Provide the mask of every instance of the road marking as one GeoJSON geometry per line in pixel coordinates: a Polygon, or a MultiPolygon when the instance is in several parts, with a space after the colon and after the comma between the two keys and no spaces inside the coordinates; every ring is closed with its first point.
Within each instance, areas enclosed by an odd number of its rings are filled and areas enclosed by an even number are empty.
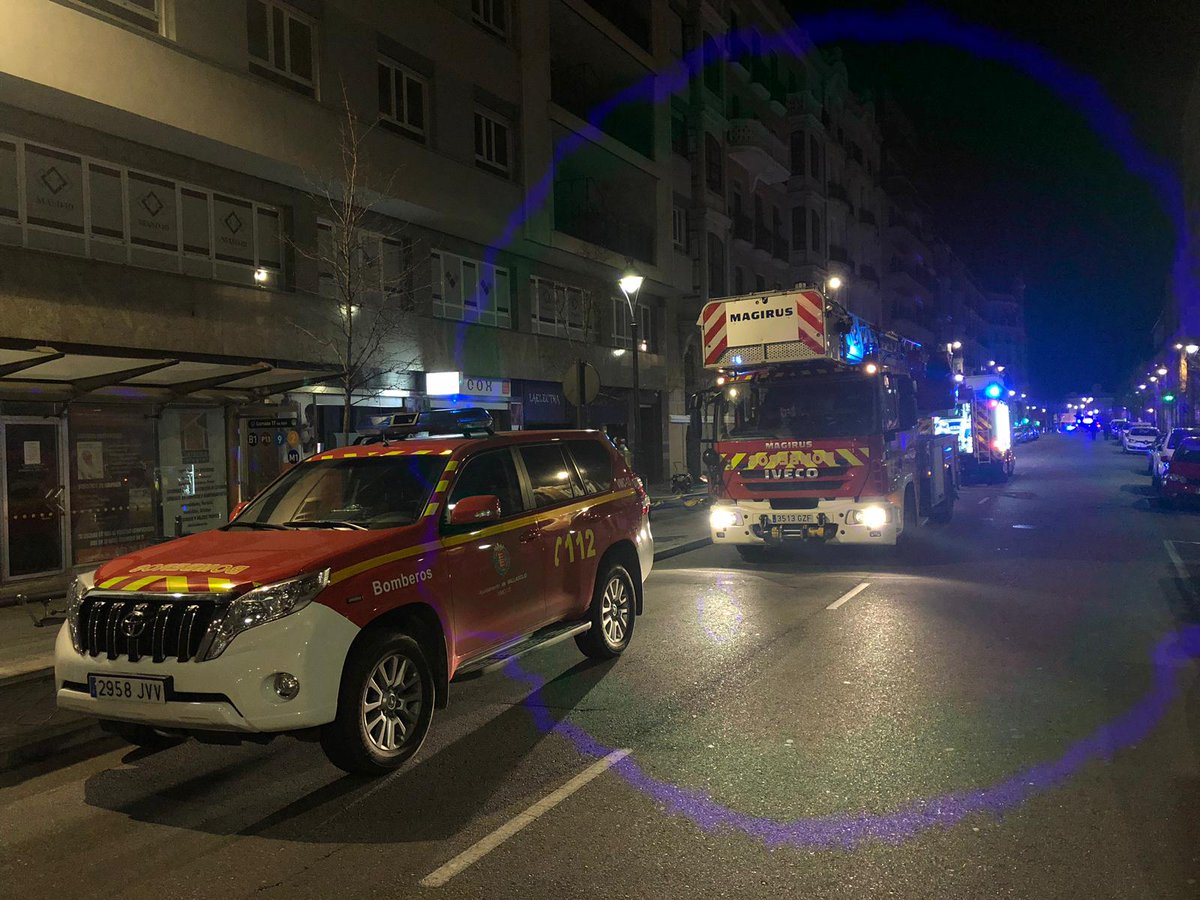
{"type": "Polygon", "coordinates": [[[844,594],[832,603],[827,606],[825,610],[835,610],[856,596],[871,584],[868,582],[863,582],[844,594]]]}
{"type": "Polygon", "coordinates": [[[1188,581],[1189,575],[1186,566],[1178,552],[1173,545],[1174,541],[1168,539],[1163,542],[1167,553],[1173,564],[1181,580],[1188,581]]]}
{"type": "Polygon", "coordinates": [[[424,887],[439,887],[444,885],[453,877],[499,846],[521,830],[631,753],[630,749],[615,750],[596,762],[562,786],[504,824],[421,880],[420,885],[424,887]]]}
{"type": "Polygon", "coordinates": [[[977,502],[980,505],[987,502],[993,498],[989,495],[982,498],[977,502]]]}

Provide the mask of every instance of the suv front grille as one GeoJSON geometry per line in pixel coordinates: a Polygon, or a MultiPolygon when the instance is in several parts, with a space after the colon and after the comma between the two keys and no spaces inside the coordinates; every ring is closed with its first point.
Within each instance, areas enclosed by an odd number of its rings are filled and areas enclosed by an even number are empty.
{"type": "Polygon", "coordinates": [[[110,660],[124,657],[133,662],[149,656],[155,664],[171,658],[183,662],[199,658],[202,650],[207,648],[209,630],[219,623],[226,607],[213,595],[176,596],[140,593],[88,595],[80,606],[78,631],[85,654],[94,657],[104,655],[110,660]]]}

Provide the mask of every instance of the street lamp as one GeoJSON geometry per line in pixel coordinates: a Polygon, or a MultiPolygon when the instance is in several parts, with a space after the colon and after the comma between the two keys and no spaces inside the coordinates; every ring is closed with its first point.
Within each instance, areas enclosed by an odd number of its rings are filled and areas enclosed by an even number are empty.
{"type": "Polygon", "coordinates": [[[1164,376],[1168,373],[1168,369],[1164,366],[1160,366],[1155,370],[1159,376],[1164,376]]]}
{"type": "Polygon", "coordinates": [[[1190,343],[1186,345],[1183,348],[1187,355],[1194,355],[1198,352],[1200,352],[1200,345],[1190,343]]]}
{"type": "Polygon", "coordinates": [[[640,412],[639,329],[639,318],[637,312],[637,301],[638,295],[645,278],[628,269],[618,281],[618,285],[626,300],[630,316],[631,327],[633,374],[632,413],[627,427],[628,441],[636,462],[640,449],[637,426],[640,412]]]}
{"type": "Polygon", "coordinates": [[[841,277],[834,275],[829,278],[826,283],[828,290],[833,291],[837,291],[842,287],[844,282],[841,277]]]}

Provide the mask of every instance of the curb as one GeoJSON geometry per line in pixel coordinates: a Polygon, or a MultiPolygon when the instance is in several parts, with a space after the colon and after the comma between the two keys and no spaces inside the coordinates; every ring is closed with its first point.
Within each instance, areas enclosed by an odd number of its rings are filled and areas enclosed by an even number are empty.
{"type": "Polygon", "coordinates": [[[695,540],[661,551],[654,553],[654,561],[657,562],[671,558],[675,556],[705,547],[712,543],[711,537],[706,537],[695,540]]]}
{"type": "Polygon", "coordinates": [[[54,670],[53,665],[41,667],[0,677],[0,689],[13,685],[40,678],[51,676],[54,670]]]}

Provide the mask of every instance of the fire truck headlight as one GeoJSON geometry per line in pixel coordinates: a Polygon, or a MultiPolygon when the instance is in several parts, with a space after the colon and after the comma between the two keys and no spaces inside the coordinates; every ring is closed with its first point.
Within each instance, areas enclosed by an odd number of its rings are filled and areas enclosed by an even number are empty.
{"type": "Polygon", "coordinates": [[[83,601],[88,591],[93,587],[95,572],[81,574],[74,579],[68,591],[67,621],[70,635],[74,649],[79,653],[83,654],[84,648],[79,630],[80,612],[83,601]]]}
{"type": "Polygon", "coordinates": [[[307,606],[329,582],[330,570],[326,569],[269,585],[261,586],[235,599],[230,605],[204,657],[209,660],[218,657],[240,633],[256,626],[282,618],[307,606]]]}
{"type": "Polygon", "coordinates": [[[872,530],[877,530],[891,520],[891,512],[889,508],[881,506],[869,506],[862,509],[850,510],[845,517],[848,525],[862,525],[872,530]]]}
{"type": "Polygon", "coordinates": [[[713,509],[710,515],[710,525],[713,530],[720,531],[736,526],[741,523],[741,515],[734,509],[718,507],[713,509]]]}

